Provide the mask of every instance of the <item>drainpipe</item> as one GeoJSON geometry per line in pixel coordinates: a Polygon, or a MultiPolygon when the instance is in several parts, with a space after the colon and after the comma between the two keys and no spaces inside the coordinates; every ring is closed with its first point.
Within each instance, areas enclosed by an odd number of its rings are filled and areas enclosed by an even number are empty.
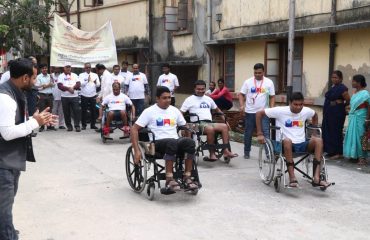
{"type": "Polygon", "coordinates": [[[289,27],[288,48],[288,60],[287,81],[287,90],[286,88],[287,93],[287,97],[286,101],[287,105],[289,105],[289,101],[291,94],[292,96],[293,88],[292,84],[293,74],[293,57],[294,50],[295,22],[295,0],[290,0],[289,9],[289,27]]]}
{"type": "Polygon", "coordinates": [[[152,90],[151,92],[151,103],[155,98],[155,91],[153,91],[154,88],[155,90],[155,85],[153,77],[153,72],[154,65],[152,64],[153,60],[153,56],[154,52],[153,47],[153,26],[154,28],[153,21],[153,1],[151,0],[148,1],[148,5],[149,11],[148,9],[149,14],[148,19],[148,25],[149,29],[148,33],[149,37],[149,50],[148,71],[150,80],[149,85],[149,87],[150,85],[152,90]]]}
{"type": "MultiPolygon", "coordinates": [[[[331,32],[330,34],[329,53],[329,60],[328,79],[328,89],[331,85],[331,75],[334,70],[335,50],[337,46],[336,39],[336,34],[335,32],[331,32]]],[[[330,22],[332,26],[336,25],[336,21],[337,11],[336,7],[337,5],[337,0],[332,0],[331,9],[331,15],[330,22]]]]}
{"type": "Polygon", "coordinates": [[[77,28],[80,29],[81,29],[81,23],[80,8],[80,0],[77,0],[77,28]]]}
{"type": "MultiPolygon", "coordinates": [[[[212,30],[211,32],[212,14],[212,5],[211,0],[207,0],[207,41],[210,41],[212,37],[211,36],[212,30]]],[[[207,52],[207,70],[208,80],[209,82],[213,79],[210,78],[212,77],[211,72],[211,59],[209,51],[205,51],[207,52]]]]}

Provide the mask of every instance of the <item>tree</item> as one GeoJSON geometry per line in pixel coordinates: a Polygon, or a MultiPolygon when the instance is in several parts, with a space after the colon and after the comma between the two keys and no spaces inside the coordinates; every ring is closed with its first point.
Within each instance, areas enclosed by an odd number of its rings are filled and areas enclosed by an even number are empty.
{"type": "Polygon", "coordinates": [[[72,1],[66,0],[59,0],[59,4],[61,8],[66,15],[66,19],[70,24],[70,16],[71,8],[73,4],[76,1],[74,0],[70,0],[72,1]]]}
{"type": "Polygon", "coordinates": [[[49,20],[51,12],[51,8],[54,3],[54,0],[44,0],[44,4],[40,5],[38,0],[1,0],[0,3],[0,47],[7,51],[12,48],[23,53],[23,55],[30,55],[41,54],[45,51],[33,41],[33,33],[35,32],[39,34],[41,38],[48,42],[50,38],[50,29],[49,20]]]}

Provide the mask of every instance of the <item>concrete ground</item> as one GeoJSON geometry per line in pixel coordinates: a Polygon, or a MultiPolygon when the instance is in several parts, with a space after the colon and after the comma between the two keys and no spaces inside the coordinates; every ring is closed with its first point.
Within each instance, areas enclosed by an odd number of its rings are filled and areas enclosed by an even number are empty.
{"type": "MultiPolygon", "coordinates": [[[[303,178],[298,178],[301,188],[296,190],[288,189],[276,194],[273,187],[264,185],[259,178],[257,160],[257,148],[253,146],[252,159],[246,161],[241,157],[232,160],[229,166],[221,162],[212,163],[200,162],[199,171],[203,187],[196,196],[181,192],[170,196],[161,195],[157,190],[154,201],[146,200],[146,193],[137,194],[131,190],[126,179],[124,162],[126,150],[129,145],[127,140],[118,140],[118,130],[114,134],[115,140],[106,144],[102,143],[98,134],[90,129],[79,133],[61,130],[56,132],[42,132],[34,140],[34,146],[37,163],[29,163],[26,172],[21,175],[19,191],[14,204],[14,220],[16,228],[20,230],[20,240],[76,240],[187,239],[236,239],[369,239],[370,182],[369,176],[365,171],[361,171],[353,164],[343,164],[339,161],[329,163],[329,178],[337,184],[324,192],[310,186],[303,178]]],[[[233,143],[231,148],[241,156],[243,155],[243,144],[233,143]]]]}

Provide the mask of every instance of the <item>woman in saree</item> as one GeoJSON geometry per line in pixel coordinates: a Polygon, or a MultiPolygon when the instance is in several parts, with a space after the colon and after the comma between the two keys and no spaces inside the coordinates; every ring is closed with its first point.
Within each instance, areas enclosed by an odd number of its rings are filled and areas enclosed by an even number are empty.
{"type": "Polygon", "coordinates": [[[364,75],[354,75],[352,81],[352,87],[355,88],[355,92],[351,98],[350,103],[349,119],[347,131],[345,135],[344,146],[343,152],[345,157],[353,159],[357,159],[357,163],[360,165],[365,165],[366,163],[367,152],[362,150],[361,139],[365,132],[365,125],[366,119],[369,119],[369,110],[370,96],[369,92],[365,89],[367,85],[364,75]]]}
{"type": "Polygon", "coordinates": [[[348,92],[348,88],[343,84],[342,85],[343,76],[342,72],[338,70],[332,72],[331,79],[332,85],[326,93],[325,96],[325,101],[323,109],[323,115],[322,128],[324,148],[324,152],[326,152],[329,159],[337,159],[342,157],[343,151],[343,128],[345,120],[346,115],[345,110],[345,106],[350,102],[350,97],[348,92]]]}

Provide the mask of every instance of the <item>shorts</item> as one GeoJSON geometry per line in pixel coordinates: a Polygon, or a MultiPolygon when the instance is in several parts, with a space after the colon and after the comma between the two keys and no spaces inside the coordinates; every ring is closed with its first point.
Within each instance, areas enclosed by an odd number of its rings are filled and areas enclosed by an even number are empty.
{"type": "Polygon", "coordinates": [[[116,121],[122,121],[121,114],[121,110],[114,110],[112,111],[114,115],[113,120],[116,121]]]}
{"type": "Polygon", "coordinates": [[[308,148],[309,141],[307,140],[304,142],[298,143],[294,144],[294,143],[292,144],[293,152],[298,153],[304,153],[308,151],[307,147],[308,148]]]}
{"type": "Polygon", "coordinates": [[[214,124],[216,124],[210,121],[200,121],[199,126],[198,125],[200,133],[203,134],[204,134],[204,131],[207,126],[211,126],[214,127],[214,124]]]}

